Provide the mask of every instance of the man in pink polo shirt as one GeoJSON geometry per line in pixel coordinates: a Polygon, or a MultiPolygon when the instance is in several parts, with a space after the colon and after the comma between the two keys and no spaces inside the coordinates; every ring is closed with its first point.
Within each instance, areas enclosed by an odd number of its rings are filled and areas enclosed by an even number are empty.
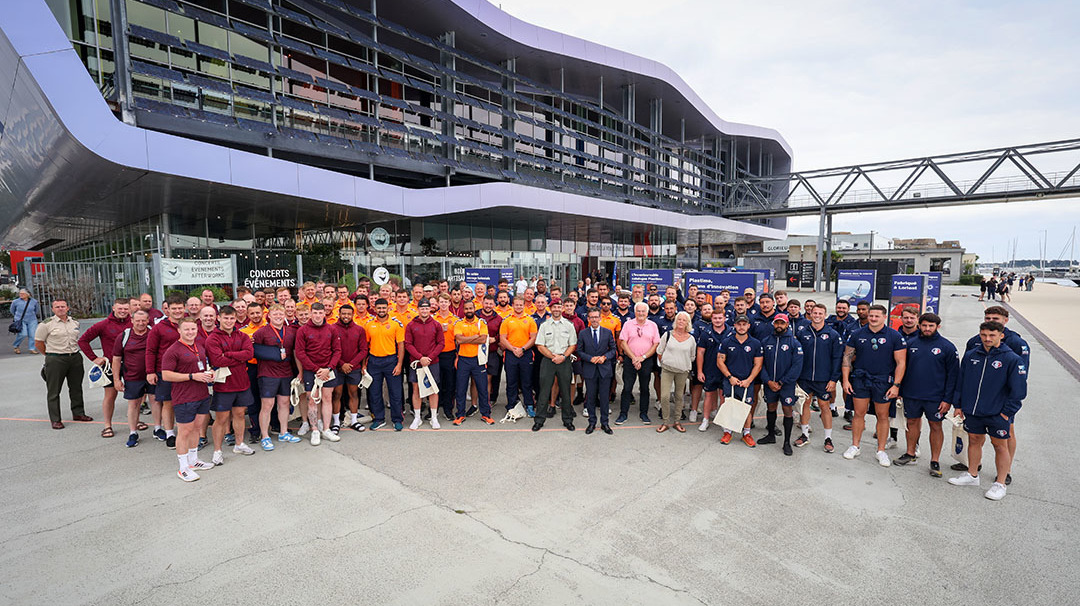
{"type": "Polygon", "coordinates": [[[639,394],[638,401],[641,421],[645,424],[652,423],[648,415],[650,392],[649,382],[655,362],[655,354],[660,338],[657,324],[648,318],[649,308],[647,303],[641,301],[634,306],[635,318],[624,324],[619,337],[619,348],[623,355],[623,388],[621,399],[620,414],[614,423],[619,426],[626,422],[632,397],[632,392],[635,380],[638,382],[639,394]]]}

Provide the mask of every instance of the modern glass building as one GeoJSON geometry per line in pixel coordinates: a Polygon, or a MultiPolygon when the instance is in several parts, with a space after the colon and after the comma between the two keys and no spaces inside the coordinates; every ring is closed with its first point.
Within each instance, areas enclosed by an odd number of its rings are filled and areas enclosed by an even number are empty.
{"type": "Polygon", "coordinates": [[[659,63],[519,21],[484,0],[21,0],[0,6],[0,244],[44,251],[56,259],[138,259],[156,251],[172,257],[213,257],[236,252],[271,263],[298,250],[338,251],[365,270],[382,265],[427,278],[471,266],[506,267],[572,281],[592,270],[674,266],[677,230],[714,230],[733,242],[783,238],[784,220],[742,222],[724,219],[724,182],[738,176],[783,173],[791,169],[791,150],[775,130],[723,121],[673,71],[659,63]]]}

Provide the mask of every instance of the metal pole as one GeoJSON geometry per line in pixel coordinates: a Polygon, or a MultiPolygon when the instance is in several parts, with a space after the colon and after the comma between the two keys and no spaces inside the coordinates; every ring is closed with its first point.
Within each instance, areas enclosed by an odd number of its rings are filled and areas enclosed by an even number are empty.
{"type": "Polygon", "coordinates": [[[230,254],[231,265],[232,283],[232,290],[234,299],[238,290],[238,272],[237,259],[236,254],[230,254]]]}
{"type": "Polygon", "coordinates": [[[869,243],[867,261],[871,260],[872,255],[873,247],[874,236],[875,232],[871,230],[870,234],[870,238],[869,243]]]}
{"type": "Polygon", "coordinates": [[[822,287],[822,276],[825,242],[826,220],[827,214],[825,204],[820,207],[819,226],[819,230],[816,253],[815,277],[816,275],[814,290],[825,290],[822,287]]]}
{"type": "Polygon", "coordinates": [[[831,255],[832,251],[832,235],[833,231],[832,224],[832,215],[827,213],[826,218],[826,249],[824,275],[824,279],[826,283],[826,291],[832,287],[832,259],[831,255]]]}
{"type": "Polygon", "coordinates": [[[160,306],[164,300],[164,286],[162,278],[162,270],[161,263],[162,257],[160,253],[154,252],[152,257],[154,296],[157,305],[160,306]]]}

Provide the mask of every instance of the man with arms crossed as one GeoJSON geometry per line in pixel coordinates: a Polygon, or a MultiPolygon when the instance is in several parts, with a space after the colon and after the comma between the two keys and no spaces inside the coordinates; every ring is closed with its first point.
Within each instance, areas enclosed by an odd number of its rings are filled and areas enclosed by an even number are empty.
{"type": "Polygon", "coordinates": [[[906,422],[906,452],[893,462],[898,465],[904,465],[917,459],[917,450],[921,429],[921,418],[925,415],[929,425],[931,453],[930,476],[942,477],[939,460],[944,440],[942,421],[950,406],[955,390],[958,372],[957,350],[953,344],[938,333],[941,317],[932,313],[924,313],[919,319],[919,334],[906,340],[908,346],[905,379],[901,386],[906,422]]]}
{"type": "MultiPolygon", "coordinates": [[[[206,353],[212,369],[229,368],[230,374],[223,383],[215,383],[211,409],[216,413],[213,431],[214,452],[211,462],[215,465],[223,464],[222,445],[231,421],[234,436],[238,436],[240,441],[233,448],[234,454],[250,455],[254,452],[243,440],[245,424],[245,413],[253,402],[247,370],[248,362],[254,355],[252,340],[236,328],[236,312],[231,306],[224,306],[219,313],[219,325],[205,340],[206,353]]],[[[263,432],[263,450],[273,450],[268,434],[263,432]]]]}
{"type": "Polygon", "coordinates": [[[128,405],[127,415],[130,433],[126,445],[129,449],[138,445],[139,439],[138,431],[148,427],[139,420],[139,410],[145,396],[152,391],[152,387],[146,382],[145,353],[146,343],[149,332],[149,315],[139,308],[132,315],[132,326],[124,331],[115,341],[111,354],[117,390],[121,392],[128,405]]]}
{"type": "Polygon", "coordinates": [[[852,423],[852,445],[844,452],[844,459],[853,459],[861,453],[859,445],[865,425],[865,417],[872,401],[877,424],[877,460],[881,466],[887,467],[892,464],[884,449],[889,433],[890,410],[894,407],[906,369],[907,344],[899,332],[886,325],[887,311],[883,305],[871,305],[867,312],[868,324],[853,333],[846,344],[842,366],[843,389],[854,397],[854,417],[852,423]]]}

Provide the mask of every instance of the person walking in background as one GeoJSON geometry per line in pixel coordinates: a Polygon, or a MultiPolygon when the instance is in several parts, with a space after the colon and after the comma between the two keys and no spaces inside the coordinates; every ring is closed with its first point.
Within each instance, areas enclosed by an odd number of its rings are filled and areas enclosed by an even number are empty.
{"type": "Polygon", "coordinates": [[[15,340],[13,345],[15,354],[21,354],[20,346],[24,340],[29,344],[31,354],[41,353],[35,346],[35,337],[38,324],[38,317],[40,313],[40,306],[37,300],[33,298],[27,288],[21,288],[17,299],[12,302],[10,310],[13,318],[12,328],[18,328],[12,331],[15,336],[15,340]]]}

